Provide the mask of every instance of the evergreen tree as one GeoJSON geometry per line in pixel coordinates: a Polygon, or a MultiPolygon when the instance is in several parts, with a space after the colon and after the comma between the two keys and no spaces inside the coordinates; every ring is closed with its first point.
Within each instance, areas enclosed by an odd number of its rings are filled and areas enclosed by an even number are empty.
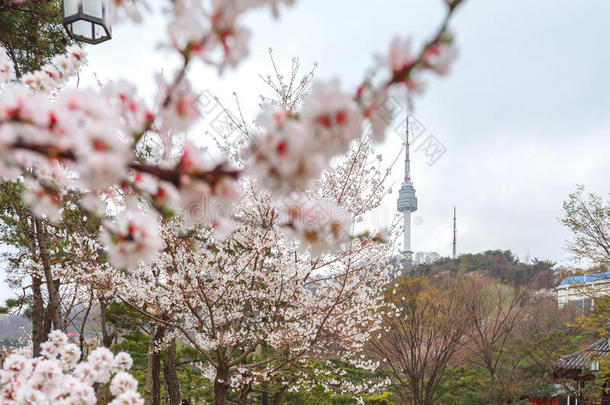
{"type": "Polygon", "coordinates": [[[19,77],[26,72],[36,70],[43,64],[48,62],[55,54],[62,53],[73,42],[67,35],[61,23],[62,14],[61,9],[62,0],[36,0],[20,2],[9,0],[0,0],[0,44],[6,51],[13,61],[16,73],[19,77]]]}

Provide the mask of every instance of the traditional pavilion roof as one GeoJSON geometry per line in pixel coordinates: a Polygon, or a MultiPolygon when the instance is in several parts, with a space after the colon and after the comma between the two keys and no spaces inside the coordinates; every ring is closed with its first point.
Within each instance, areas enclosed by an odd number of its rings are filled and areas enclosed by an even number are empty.
{"type": "Polygon", "coordinates": [[[587,282],[591,282],[605,280],[610,280],[610,272],[606,272],[602,273],[590,274],[579,276],[572,276],[565,279],[560,283],[560,286],[565,285],[582,284],[587,282]]]}
{"type": "Polygon", "coordinates": [[[610,343],[608,337],[604,337],[589,345],[588,347],[567,355],[561,356],[559,360],[556,364],[556,368],[567,370],[579,370],[589,366],[594,361],[600,357],[606,356],[610,354],[610,343]]]}

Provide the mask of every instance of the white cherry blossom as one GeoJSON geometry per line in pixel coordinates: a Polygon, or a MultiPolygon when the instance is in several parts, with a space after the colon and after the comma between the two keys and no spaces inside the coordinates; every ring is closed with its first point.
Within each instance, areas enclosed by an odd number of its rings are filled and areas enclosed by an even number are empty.
{"type": "MultiPolygon", "coordinates": [[[[129,399],[130,405],[141,405],[143,401],[137,392],[137,383],[133,377],[122,371],[113,376],[112,366],[114,355],[106,348],[95,349],[88,357],[86,361],[76,364],[80,355],[80,351],[76,345],[69,343],[65,334],[59,331],[53,331],[49,336],[49,340],[43,345],[44,357],[36,358],[27,358],[18,354],[9,355],[4,361],[0,376],[0,405],[15,405],[34,404],[47,405],[57,403],[63,405],[94,405],[97,401],[93,386],[94,382],[103,383],[110,381],[111,390],[116,397],[115,402],[118,398],[129,399]]],[[[123,358],[129,355],[122,353],[123,358]]]]}
{"type": "Polygon", "coordinates": [[[0,48],[0,85],[4,83],[8,82],[12,79],[14,74],[13,69],[13,64],[11,60],[4,50],[0,48]]]}
{"type": "Polygon", "coordinates": [[[108,222],[103,232],[102,238],[109,250],[111,264],[119,268],[133,268],[139,265],[141,262],[148,263],[152,262],[156,257],[163,244],[158,232],[155,216],[146,215],[138,211],[127,210],[121,213],[115,222],[108,222]]]}

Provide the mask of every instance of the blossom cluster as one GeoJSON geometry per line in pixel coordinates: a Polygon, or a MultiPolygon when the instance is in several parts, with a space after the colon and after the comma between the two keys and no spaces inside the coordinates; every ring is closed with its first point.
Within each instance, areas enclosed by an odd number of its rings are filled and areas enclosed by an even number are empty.
{"type": "Polygon", "coordinates": [[[363,117],[353,97],[341,90],[339,82],[337,80],[327,83],[319,82],[314,84],[311,94],[304,100],[302,112],[283,111],[272,105],[268,105],[259,115],[257,122],[263,130],[255,146],[255,152],[252,157],[252,169],[257,178],[270,190],[279,195],[285,195],[293,191],[307,189],[311,181],[320,176],[332,157],[347,152],[351,141],[360,137],[362,133],[363,117]]]}
{"type": "Polygon", "coordinates": [[[86,54],[83,49],[78,46],[74,45],[67,48],[65,54],[56,55],[51,62],[44,65],[39,70],[32,72],[28,72],[23,75],[21,81],[32,89],[43,92],[48,92],[54,89],[69,78],[77,73],[79,69],[86,61],[86,54]]]}
{"type": "Polygon", "coordinates": [[[213,0],[205,5],[199,0],[178,0],[173,2],[172,9],[172,17],[168,31],[171,46],[189,57],[196,57],[217,68],[220,73],[228,66],[233,68],[248,55],[248,41],[250,37],[250,31],[239,22],[239,17],[249,10],[267,4],[271,6],[274,16],[278,16],[278,4],[283,3],[289,5],[293,4],[295,0],[213,0]]]}
{"type": "Polygon", "coordinates": [[[289,232],[287,237],[294,237],[302,242],[301,247],[311,247],[312,256],[317,257],[323,253],[341,248],[350,242],[352,231],[352,219],[349,213],[339,205],[329,200],[320,200],[302,198],[287,202],[282,206],[281,221],[286,222],[289,232]]]}
{"type": "Polygon", "coordinates": [[[0,49],[0,84],[8,82],[12,79],[13,73],[13,64],[9,57],[3,49],[0,49]]]}
{"type": "MultiPolygon", "coordinates": [[[[134,166],[135,153],[130,141],[148,127],[158,117],[159,135],[168,133],[176,128],[184,130],[197,117],[191,112],[185,112],[191,102],[184,93],[172,98],[156,115],[136,95],[133,87],[121,82],[106,87],[99,93],[89,90],[72,90],[61,92],[54,101],[41,92],[33,92],[24,85],[17,83],[4,89],[0,105],[0,172],[5,179],[17,179],[25,169],[33,169],[25,179],[24,201],[30,205],[34,213],[55,222],[60,220],[63,207],[63,194],[70,189],[80,190],[84,195],[81,205],[86,211],[101,216],[105,214],[106,206],[103,198],[111,188],[121,187],[127,197],[143,196],[163,214],[184,215],[186,222],[213,226],[226,232],[225,221],[218,206],[238,198],[238,192],[233,180],[238,172],[204,159],[202,151],[189,144],[185,144],[179,162],[167,161],[158,166],[142,164],[134,166]]],[[[151,221],[135,208],[119,216],[116,226],[107,225],[104,239],[110,251],[113,264],[121,267],[125,265],[136,266],[139,261],[152,259],[160,247],[155,226],[146,225],[151,221]],[[135,225],[140,217],[142,226],[135,225]]]]}
{"type": "Polygon", "coordinates": [[[342,90],[338,80],[314,83],[311,93],[304,99],[301,111],[284,111],[274,105],[266,105],[256,120],[262,131],[252,149],[251,165],[252,173],[271,191],[280,196],[286,195],[296,190],[305,190],[328,166],[331,159],[346,153],[352,141],[362,138],[364,126],[368,121],[376,142],[383,141],[387,127],[392,119],[383,113],[387,109],[389,85],[403,84],[411,93],[422,92],[421,73],[427,70],[442,74],[447,73],[451,62],[455,56],[455,50],[443,36],[438,41],[426,46],[421,56],[412,53],[409,40],[394,39],[382,65],[390,76],[384,83],[375,85],[368,81],[361,85],[354,94],[342,90]]]}
{"type": "Polygon", "coordinates": [[[390,67],[393,81],[404,83],[410,91],[417,93],[421,93],[424,89],[424,85],[420,78],[420,73],[426,70],[430,70],[441,75],[448,73],[451,64],[456,56],[456,49],[450,45],[449,34],[445,33],[438,41],[425,47],[422,53],[421,57],[413,53],[410,39],[395,38],[392,42],[389,50],[387,63],[390,67]]]}
{"type": "Polygon", "coordinates": [[[144,401],[137,392],[137,381],[127,371],[132,365],[132,358],[127,353],[120,353],[115,356],[110,350],[104,347],[97,348],[90,353],[86,361],[80,362],[81,352],[77,345],[69,342],[67,337],[62,331],[54,331],[49,334],[49,340],[43,344],[41,357],[31,359],[19,354],[10,355],[4,361],[0,376],[0,405],[48,405],[52,404],[69,405],[92,405],[96,403],[94,383],[106,383],[111,380],[110,391],[115,398],[109,403],[113,405],[142,405],[144,401]]]}

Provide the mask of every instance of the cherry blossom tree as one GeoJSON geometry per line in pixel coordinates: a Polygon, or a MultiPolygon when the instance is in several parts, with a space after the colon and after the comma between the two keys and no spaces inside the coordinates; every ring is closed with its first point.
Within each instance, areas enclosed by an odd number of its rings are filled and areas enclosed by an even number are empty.
{"type": "MultiPolygon", "coordinates": [[[[392,247],[387,233],[357,232],[365,216],[377,208],[388,191],[387,180],[390,170],[375,153],[370,134],[354,144],[346,158],[325,171],[321,179],[313,183],[306,196],[295,194],[279,204],[255,182],[242,180],[242,198],[230,215],[234,220],[229,238],[224,242],[218,240],[218,228],[214,234],[204,228],[189,233],[187,239],[181,238],[175,224],[166,222],[162,228],[166,246],[155,266],[142,267],[116,278],[120,298],[165,330],[174,331],[200,352],[205,374],[214,382],[217,401],[222,404],[231,387],[239,403],[245,403],[248,393],[261,383],[272,380],[287,388],[273,396],[278,404],[284,392],[295,387],[321,386],[328,390],[356,393],[374,389],[372,382],[356,386],[347,381],[338,381],[332,377],[332,368],[311,368],[312,358],[325,361],[335,354],[365,368],[376,367],[357,357],[362,345],[378,327],[382,300],[379,291],[388,280],[390,265],[388,261],[392,247]]],[[[275,105],[290,104],[300,107],[293,99],[300,97],[279,79],[276,88],[281,89],[270,102],[275,105]]],[[[226,137],[217,139],[221,150],[233,156],[237,147],[226,137]]],[[[311,77],[308,73],[300,83],[306,88],[311,77]]],[[[294,68],[290,82],[297,81],[294,68]]]]}
{"type": "MultiPolygon", "coordinates": [[[[116,276],[118,295],[133,307],[152,320],[173,330],[200,353],[205,374],[214,383],[216,403],[224,404],[230,387],[236,390],[265,381],[308,357],[325,360],[331,355],[340,357],[362,367],[376,367],[360,357],[364,345],[380,326],[379,312],[384,308],[381,287],[389,282],[391,243],[378,243],[390,237],[383,232],[360,233],[356,231],[365,214],[378,207],[387,190],[384,183],[389,173],[379,167],[369,138],[357,142],[346,159],[328,171],[308,192],[310,199],[303,203],[299,200],[276,204],[269,193],[260,190],[257,183],[244,180],[242,184],[242,198],[231,213],[236,219],[236,227],[225,241],[221,242],[207,228],[191,231],[186,238],[180,237],[175,225],[169,222],[161,226],[165,247],[154,265],[141,267],[116,276]],[[302,237],[297,239],[286,238],[287,233],[302,237]],[[321,201],[316,206],[310,201],[321,201]]],[[[347,382],[333,381],[326,385],[336,390],[357,393],[371,387],[352,387],[347,382]]],[[[301,372],[301,379],[293,385],[305,384],[310,375],[301,372]]]]}

